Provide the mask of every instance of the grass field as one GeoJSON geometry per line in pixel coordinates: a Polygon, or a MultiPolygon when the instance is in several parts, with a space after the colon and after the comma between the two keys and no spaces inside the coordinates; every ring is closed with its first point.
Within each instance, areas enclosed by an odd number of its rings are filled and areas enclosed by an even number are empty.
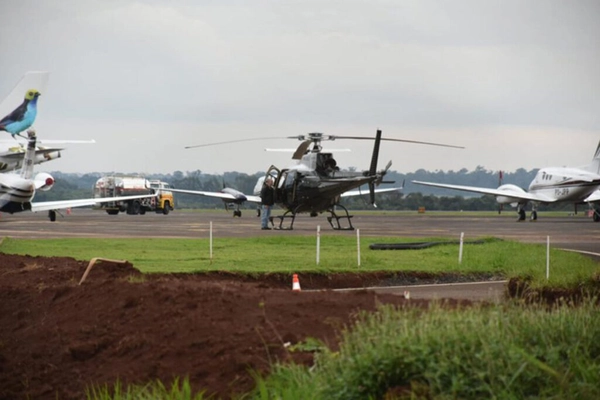
{"type": "MultiPolygon", "coordinates": [[[[446,244],[420,250],[370,250],[369,245],[375,243],[399,243],[398,238],[364,238],[360,244],[360,266],[356,238],[322,235],[320,241],[318,264],[316,238],[299,236],[289,237],[222,238],[213,242],[211,255],[211,245],[208,239],[90,239],[86,238],[66,239],[5,239],[0,246],[0,251],[11,254],[26,254],[34,256],[68,256],[87,261],[95,257],[126,260],[143,272],[152,273],[187,272],[192,273],[223,270],[249,274],[269,273],[332,272],[421,271],[435,273],[489,273],[511,277],[532,277],[532,286],[573,287],[600,274],[600,267],[590,259],[581,255],[554,249],[550,250],[550,279],[546,280],[547,250],[544,245],[526,244],[513,241],[486,239],[483,244],[464,244],[461,262],[459,262],[459,244],[446,244]]],[[[418,241],[444,242],[442,238],[429,238],[418,241]]]]}

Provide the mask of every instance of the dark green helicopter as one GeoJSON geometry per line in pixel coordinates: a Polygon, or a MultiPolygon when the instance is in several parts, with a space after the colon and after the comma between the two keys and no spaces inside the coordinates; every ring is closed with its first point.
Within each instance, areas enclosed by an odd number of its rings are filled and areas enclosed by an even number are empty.
{"type": "Polygon", "coordinates": [[[374,189],[382,183],[395,183],[382,181],[391,165],[391,160],[383,170],[376,171],[381,140],[390,141],[405,142],[450,147],[459,147],[449,145],[390,138],[382,138],[382,131],[378,129],[375,137],[338,136],[315,133],[291,137],[302,141],[291,159],[298,160],[298,164],[290,168],[282,169],[272,166],[267,170],[266,176],[274,177],[275,203],[286,211],[280,216],[271,217],[271,222],[277,229],[293,229],[293,225],[296,215],[300,213],[308,213],[313,217],[324,212],[330,213],[327,219],[332,228],[336,230],[354,230],[348,210],[339,202],[343,197],[368,193],[353,190],[367,184],[370,203],[375,207],[375,192],[398,191],[403,188],[374,189]],[[369,169],[361,172],[341,171],[331,153],[322,151],[321,141],[335,139],[370,140],[374,140],[374,146],[369,169]],[[277,226],[273,223],[273,219],[279,219],[277,226]],[[340,220],[348,222],[343,227],[340,220]],[[289,220],[289,224],[284,223],[289,220]]]}

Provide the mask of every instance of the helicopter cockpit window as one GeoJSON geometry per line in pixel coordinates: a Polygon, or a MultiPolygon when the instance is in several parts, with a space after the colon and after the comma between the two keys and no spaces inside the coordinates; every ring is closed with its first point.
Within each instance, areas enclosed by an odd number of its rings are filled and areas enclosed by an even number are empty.
{"type": "Polygon", "coordinates": [[[296,172],[292,172],[287,174],[284,185],[285,185],[286,188],[292,188],[296,177],[296,172]]]}

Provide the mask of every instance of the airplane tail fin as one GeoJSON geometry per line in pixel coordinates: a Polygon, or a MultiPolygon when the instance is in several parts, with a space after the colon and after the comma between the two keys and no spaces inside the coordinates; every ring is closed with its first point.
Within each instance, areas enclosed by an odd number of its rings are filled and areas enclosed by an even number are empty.
{"type": "Polygon", "coordinates": [[[38,90],[43,95],[45,94],[49,76],[49,72],[45,71],[31,71],[26,73],[11,91],[0,103],[0,118],[11,113],[18,105],[22,103],[25,94],[27,90],[34,89],[38,90]]]}
{"type": "Polygon", "coordinates": [[[585,169],[591,172],[595,173],[600,174],[600,141],[599,143],[594,154],[594,156],[590,164],[585,167],[585,169]]]}
{"type": "Polygon", "coordinates": [[[36,145],[37,139],[35,131],[36,130],[30,129],[27,132],[28,138],[28,142],[23,161],[23,165],[21,171],[21,177],[24,179],[31,179],[33,176],[33,170],[35,162],[36,154],[36,145]]]}

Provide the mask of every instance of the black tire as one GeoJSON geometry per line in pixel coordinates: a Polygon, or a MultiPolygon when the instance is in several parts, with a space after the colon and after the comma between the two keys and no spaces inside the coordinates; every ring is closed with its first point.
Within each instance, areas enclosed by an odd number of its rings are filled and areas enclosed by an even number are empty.
{"type": "Polygon", "coordinates": [[[599,212],[595,210],[593,214],[593,220],[594,222],[598,222],[600,221],[600,217],[599,212]]]}
{"type": "Polygon", "coordinates": [[[135,215],[139,214],[140,210],[140,205],[139,201],[135,201],[135,200],[130,202],[127,210],[127,214],[131,215],[135,215]]]}
{"type": "Polygon", "coordinates": [[[537,213],[536,211],[532,211],[530,219],[532,221],[537,221],[537,213]]]}
{"type": "Polygon", "coordinates": [[[146,211],[147,210],[143,207],[140,207],[140,209],[139,214],[141,215],[145,215],[146,211]]]}
{"type": "Polygon", "coordinates": [[[119,214],[119,210],[117,208],[116,210],[112,209],[110,210],[106,210],[107,214],[112,215],[117,215],[119,214]]]}
{"type": "Polygon", "coordinates": [[[522,221],[526,220],[526,215],[525,210],[521,209],[518,213],[518,221],[522,221]]]}
{"type": "Polygon", "coordinates": [[[52,222],[56,221],[56,211],[52,210],[49,210],[48,215],[50,221],[52,222]]]}
{"type": "Polygon", "coordinates": [[[168,215],[170,211],[170,205],[169,201],[165,201],[164,204],[164,208],[163,206],[162,212],[164,215],[168,215]]]}

